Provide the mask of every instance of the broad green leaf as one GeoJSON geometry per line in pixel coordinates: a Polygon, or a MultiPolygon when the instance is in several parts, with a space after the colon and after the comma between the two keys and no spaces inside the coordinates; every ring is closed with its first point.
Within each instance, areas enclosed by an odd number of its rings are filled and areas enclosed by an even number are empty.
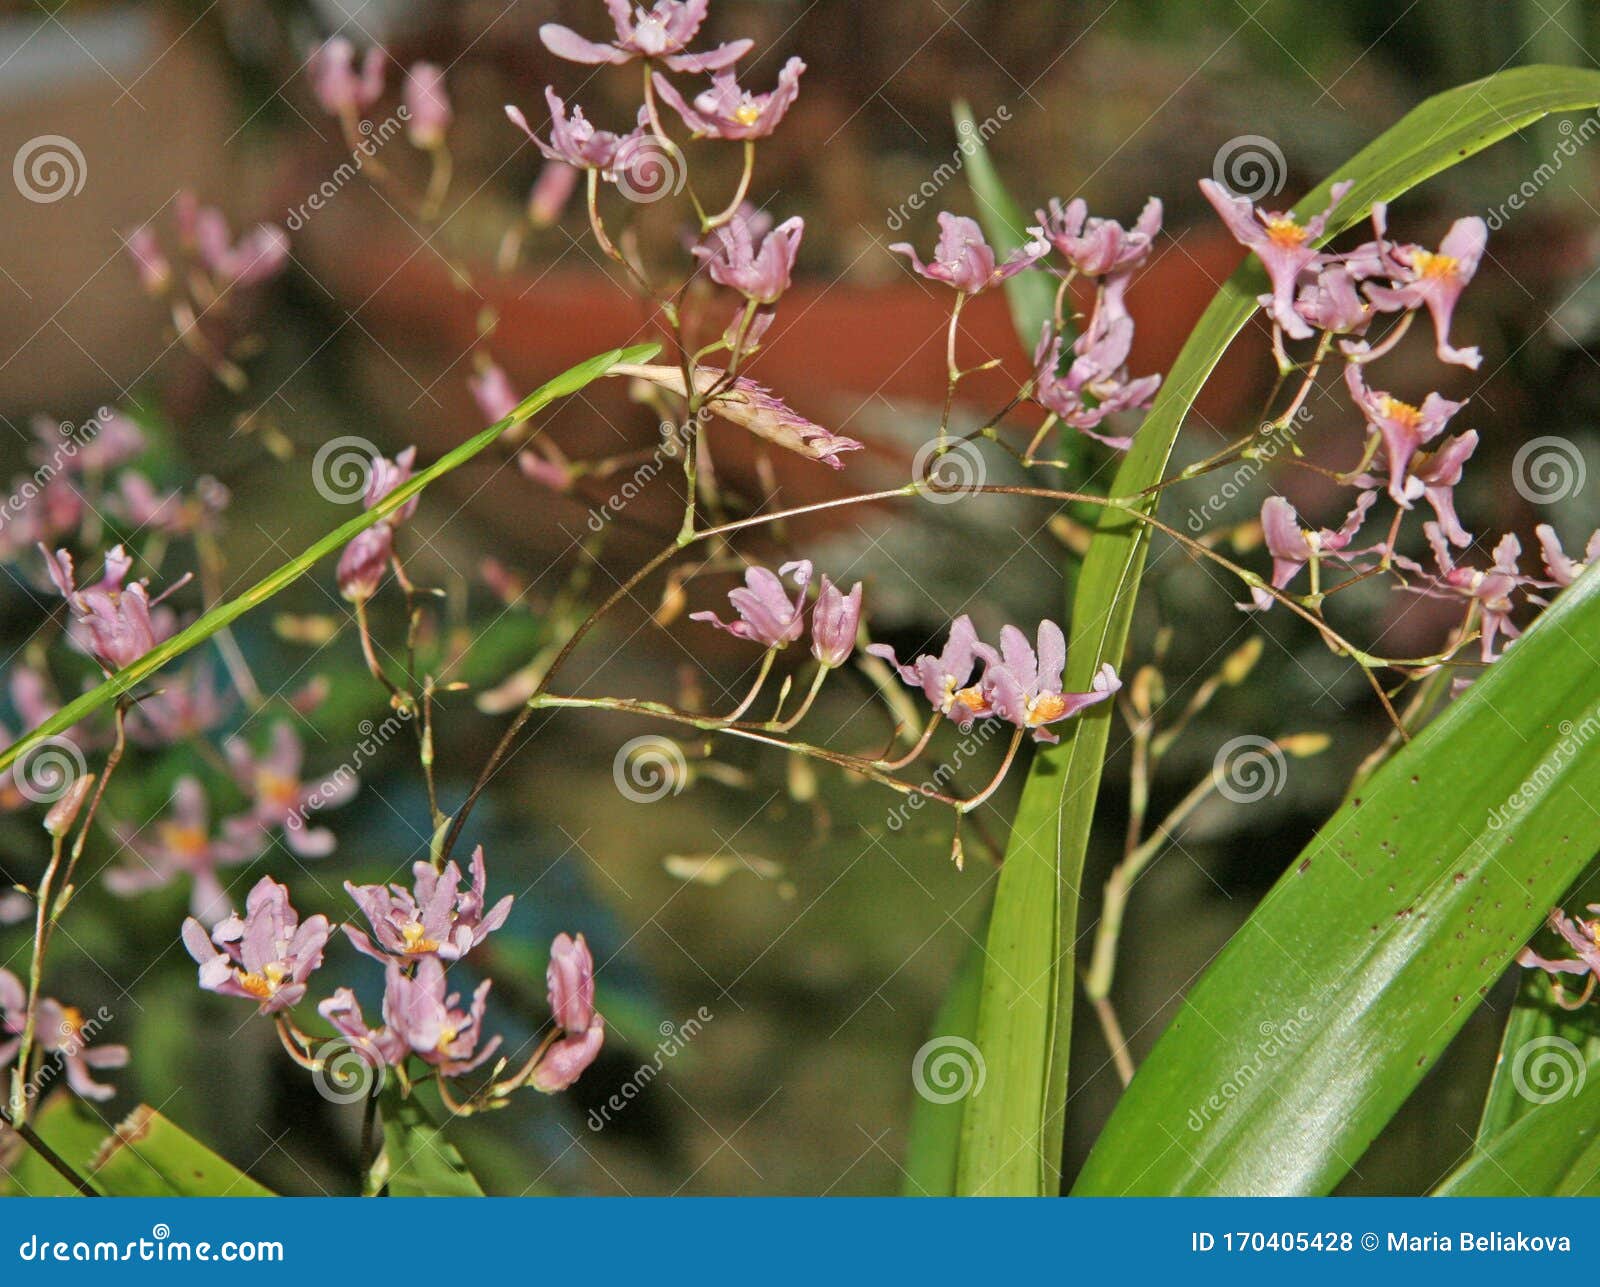
{"type": "Polygon", "coordinates": [[[150,1107],[143,1104],[128,1115],[100,1145],[89,1162],[87,1174],[91,1182],[109,1196],[270,1197],[274,1194],[150,1107]]]}
{"type": "MultiPolygon", "coordinates": [[[[964,100],[957,100],[952,109],[967,180],[977,204],[979,220],[989,241],[1002,259],[1029,241],[1026,230],[1031,222],[1010,195],[995,168],[986,148],[985,131],[964,100]]],[[[1032,353],[1046,321],[1054,314],[1054,280],[1039,271],[1025,271],[1011,278],[1004,285],[1013,319],[1024,353],[1032,353]]]]}
{"type": "Polygon", "coordinates": [[[1585,1064],[1576,1046],[1567,1044],[1539,1046],[1539,1056],[1547,1061],[1538,1084],[1527,1082],[1527,1075],[1535,1070],[1525,1063],[1526,1111],[1486,1146],[1478,1150],[1434,1191],[1436,1196],[1600,1196],[1600,1066],[1585,1064]]]}
{"type": "Polygon", "coordinates": [[[419,1099],[417,1090],[403,1098],[397,1084],[387,1085],[380,1097],[384,1145],[383,1156],[374,1172],[386,1186],[390,1197],[472,1197],[483,1196],[483,1190],[454,1145],[450,1143],[419,1099]]]}
{"type": "MultiPolygon", "coordinates": [[[[1082,867],[1109,735],[1109,712],[1102,705],[1070,725],[1060,744],[1037,756],[1017,814],[992,919],[978,1035],[996,1093],[969,1103],[964,1129],[960,1188],[963,1193],[1048,1194],[1057,1193],[1073,1000],[1071,975],[1082,867]]],[[[1326,230],[1328,239],[1365,218],[1373,202],[1393,200],[1424,180],[1551,112],[1600,104],[1600,73],[1557,67],[1526,67],[1503,72],[1435,96],[1417,107],[1300,202],[1295,211],[1303,218],[1326,208],[1332,183],[1346,178],[1354,183],[1326,230]]],[[[1225,283],[1186,342],[1112,484],[1112,495],[1134,496],[1162,479],[1179,430],[1203,384],[1254,311],[1266,277],[1252,257],[1225,283]]],[[[1101,514],[1073,596],[1067,684],[1084,689],[1102,663],[1122,664],[1147,550],[1148,528],[1111,508],[1101,514]]]]}
{"type": "MultiPolygon", "coordinates": [[[[31,1127],[68,1167],[95,1187],[88,1166],[106,1135],[105,1123],[68,1092],[52,1094],[31,1117],[31,1127]]],[[[80,1191],[19,1137],[0,1127],[0,1192],[10,1196],[78,1196],[80,1191]]]]}
{"type": "Polygon", "coordinates": [[[1073,1191],[1088,1194],[1314,1194],[1328,1191],[1351,1168],[1600,845],[1590,801],[1600,790],[1600,673],[1589,644],[1600,630],[1600,569],[1591,569],[1540,617],[1521,640],[1331,817],[1194,987],[1111,1116],[1073,1191]]]}
{"type": "Polygon", "coordinates": [[[615,364],[647,362],[660,348],[655,344],[608,352],[564,372],[528,396],[510,415],[480,431],[389,494],[382,502],[343,524],[233,600],[219,605],[128,667],[66,705],[53,716],[0,752],[0,770],[11,764],[32,745],[67,730],[87,716],[125,694],[173,660],[202,643],[297,580],[322,559],[340,550],[351,538],[391,514],[433,482],[480,454],[511,428],[522,423],[555,400],[572,394],[605,375],[615,364]]]}
{"type": "MultiPolygon", "coordinates": [[[[1490,1086],[1476,1134],[1476,1146],[1482,1149],[1534,1108],[1536,1102],[1523,1091],[1528,1084],[1529,1062],[1557,1043],[1567,1043],[1585,1062],[1600,1062],[1600,1034],[1592,1005],[1571,1012],[1562,1008],[1552,999],[1551,981],[1542,971],[1525,971],[1516,1000],[1507,1019],[1490,1086]]],[[[1569,906],[1581,906],[1600,897],[1600,889],[1593,880],[1565,896],[1569,906]]]]}
{"type": "MultiPolygon", "coordinates": [[[[952,1041],[971,1042],[976,1031],[980,990],[983,972],[983,944],[981,938],[971,939],[933,1022],[927,1043],[917,1053],[922,1072],[912,1105],[902,1194],[913,1197],[954,1197],[965,1094],[946,1101],[940,1087],[934,1085],[932,1094],[925,1093],[926,1062],[952,1041]]],[[[974,1077],[971,1083],[981,1095],[983,1087],[974,1077]]]]}

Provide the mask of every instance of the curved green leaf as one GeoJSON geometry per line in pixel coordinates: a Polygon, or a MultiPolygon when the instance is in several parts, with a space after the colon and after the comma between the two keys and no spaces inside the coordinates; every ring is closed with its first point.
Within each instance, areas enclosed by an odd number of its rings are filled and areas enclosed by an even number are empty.
{"type": "MultiPolygon", "coordinates": [[[[901,1195],[911,1197],[946,1197],[955,1195],[956,1170],[963,1116],[963,1098],[946,1103],[919,1093],[913,1101],[901,1195]]],[[[976,1030],[983,965],[983,943],[975,937],[968,944],[931,1027],[929,1043],[948,1041],[951,1037],[970,1042],[976,1030]]]]}
{"type": "Polygon", "coordinates": [[[1479,1149],[1434,1191],[1434,1196],[1600,1196],[1600,1070],[1583,1064],[1575,1046],[1547,1048],[1550,1080],[1541,1081],[1533,1093],[1550,1101],[1538,1103],[1522,1095],[1527,1111],[1485,1147],[1479,1149]]]}
{"type": "Polygon", "coordinates": [[[66,705],[45,722],[0,751],[1,771],[36,743],[63,732],[131,690],[167,664],[202,643],[297,580],[322,559],[338,551],[357,534],[388,516],[439,478],[450,473],[485,450],[511,428],[522,423],[555,400],[575,393],[620,363],[645,363],[660,350],[652,344],[608,352],[566,371],[530,394],[512,413],[474,435],[385,497],[379,504],[344,523],[234,599],[216,607],[128,667],[66,705]]]}
{"type": "Polygon", "coordinates": [[[386,1085],[380,1096],[384,1144],[382,1157],[373,1169],[372,1182],[393,1197],[483,1197],[483,1190],[460,1154],[418,1099],[418,1092],[403,1096],[397,1085],[386,1085]]]}
{"type": "MultiPolygon", "coordinates": [[[[1109,713],[1103,705],[1074,723],[1060,743],[1037,757],[1017,815],[992,918],[978,1038],[996,1093],[970,1102],[964,1125],[962,1193],[1047,1194],[1057,1193],[1072,1007],[1071,972],[1082,867],[1109,734],[1109,713]]],[[[1295,207],[1302,218],[1325,208],[1333,182],[1347,178],[1354,184],[1326,230],[1330,238],[1362,219],[1374,201],[1391,201],[1412,187],[1548,113],[1600,105],[1600,73],[1559,67],[1524,67],[1473,82],[1426,100],[1295,207]]],[[[1162,479],[1182,421],[1224,352],[1252,315],[1266,279],[1253,257],[1225,283],[1182,349],[1111,487],[1113,495],[1135,495],[1162,479]]],[[[1073,597],[1067,686],[1085,688],[1102,662],[1122,663],[1147,549],[1148,528],[1109,508],[1102,512],[1073,597]]]]}
{"type": "Polygon", "coordinates": [[[1334,814],[1196,984],[1113,1113],[1074,1190],[1086,1194],[1301,1194],[1326,1192],[1347,1172],[1591,858],[1598,843],[1591,800],[1600,790],[1600,673],[1589,644],[1600,630],[1599,567],[1582,576],[1492,668],[1334,814]]]}

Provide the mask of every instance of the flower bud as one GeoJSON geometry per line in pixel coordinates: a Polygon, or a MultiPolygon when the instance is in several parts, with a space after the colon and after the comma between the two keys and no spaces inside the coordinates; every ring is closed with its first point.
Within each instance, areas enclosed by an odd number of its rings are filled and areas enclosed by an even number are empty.
{"type": "Polygon", "coordinates": [[[59,839],[70,831],[95,780],[95,774],[86,773],[74,779],[63,795],[51,806],[44,820],[44,829],[53,837],[59,839]]]}

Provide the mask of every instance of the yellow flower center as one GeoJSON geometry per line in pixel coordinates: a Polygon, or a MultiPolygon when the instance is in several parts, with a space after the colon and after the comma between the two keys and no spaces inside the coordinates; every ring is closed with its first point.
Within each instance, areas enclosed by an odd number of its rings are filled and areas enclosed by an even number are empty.
{"type": "Polygon", "coordinates": [[[204,830],[196,826],[168,822],[161,824],[158,830],[162,843],[167,849],[184,858],[196,860],[204,855],[208,847],[208,837],[204,830]]]}
{"type": "Polygon", "coordinates": [[[260,973],[237,971],[237,979],[241,987],[250,995],[260,1000],[268,999],[276,992],[288,976],[288,972],[282,963],[275,962],[265,965],[260,973]]]}
{"type": "Polygon", "coordinates": [[[1042,694],[1030,701],[1027,710],[1028,722],[1030,726],[1042,725],[1063,715],[1066,709],[1066,701],[1062,694],[1042,694]]]}
{"type": "Polygon", "coordinates": [[[441,1054],[448,1053],[448,1047],[456,1041],[459,1035],[456,1028],[449,1026],[443,1026],[441,1030],[436,1049],[441,1054]]]}
{"type": "Polygon", "coordinates": [[[1268,238],[1273,244],[1283,248],[1298,248],[1306,241],[1307,230],[1291,218],[1281,216],[1267,220],[1265,225],[1268,238]]]}
{"type": "Polygon", "coordinates": [[[1449,278],[1458,275],[1460,264],[1457,258],[1423,250],[1412,253],[1412,267],[1423,277],[1432,279],[1449,278]]]}
{"type": "Polygon", "coordinates": [[[80,1010],[76,1007],[66,1006],[61,1009],[60,1031],[62,1036],[76,1036],[82,1029],[84,1025],[84,1019],[80,1010]]]}
{"type": "Polygon", "coordinates": [[[269,770],[262,770],[256,774],[257,793],[261,798],[275,806],[283,808],[292,808],[298,801],[299,785],[296,780],[269,770]]]}
{"type": "Polygon", "coordinates": [[[437,951],[438,943],[426,937],[426,932],[421,922],[411,921],[401,927],[400,932],[406,953],[421,954],[437,951]]]}
{"type": "Polygon", "coordinates": [[[746,100],[734,111],[733,115],[735,120],[746,126],[754,125],[760,118],[760,108],[753,102],[746,100]]]}
{"type": "Polygon", "coordinates": [[[1421,422],[1422,414],[1417,407],[1394,398],[1386,394],[1379,396],[1379,406],[1381,415],[1396,422],[1406,429],[1416,429],[1421,422]]]}

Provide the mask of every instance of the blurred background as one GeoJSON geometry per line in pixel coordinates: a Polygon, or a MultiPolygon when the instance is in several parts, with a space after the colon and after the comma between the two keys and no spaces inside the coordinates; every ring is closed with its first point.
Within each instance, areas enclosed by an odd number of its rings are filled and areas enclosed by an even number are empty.
{"type": "MultiPolygon", "coordinates": [[[[578,202],[549,228],[527,216],[540,159],[501,111],[516,102],[540,128],[547,83],[606,124],[630,119],[636,68],[595,73],[550,57],[536,31],[554,19],[599,38],[607,19],[589,0],[176,0],[170,3],[10,3],[0,18],[0,143],[7,158],[41,135],[65,136],[81,153],[82,187],[47,203],[0,184],[0,476],[25,470],[36,423],[80,422],[104,405],[133,412],[153,443],[143,467],[165,487],[213,475],[229,487],[220,589],[231,596],[349,516],[311,485],[317,447],[344,434],[433,459],[483,425],[467,380],[492,358],[521,392],[596,352],[651,336],[650,316],[594,249],[578,202]],[[183,188],[245,227],[265,219],[291,229],[287,271],[239,299],[211,339],[248,378],[232,390],[175,337],[171,316],[142,292],[123,240],[141,224],[167,225],[183,188]],[[436,212],[418,209],[429,161],[398,136],[378,152],[387,182],[333,180],[351,150],[307,83],[307,51],[332,33],[388,50],[387,90],[370,117],[392,113],[405,66],[426,58],[448,69],[453,180],[436,212]]],[[[1007,183],[1026,208],[1073,195],[1126,222],[1152,193],[1166,201],[1166,237],[1133,292],[1136,374],[1162,370],[1239,253],[1195,188],[1246,136],[1281,157],[1282,207],[1432,92],[1521,62],[1594,63],[1600,9],[1574,0],[1425,0],[1412,4],[1170,0],[715,0],[707,35],[756,39],[741,75],[760,88],[792,54],[808,62],[797,106],[760,153],[752,199],[808,222],[797,282],[752,373],[816,421],[869,442],[841,479],[797,457],[767,464],[729,429],[712,440],[729,494],[795,503],[904,478],[904,462],[938,422],[947,300],[907,273],[890,242],[931,246],[935,210],[971,212],[950,102],[967,99],[1007,183]]],[[[611,1036],[603,1060],[571,1093],[464,1124],[460,1146],[491,1192],[862,1194],[900,1189],[916,1057],[964,950],[980,938],[1020,771],[978,816],[964,873],[950,865],[948,822],[930,810],[896,819],[896,796],[753,747],[688,745],[689,787],[647,804],[620,794],[612,770],[624,741],[661,730],[626,717],[545,717],[474,816],[467,839],[489,853],[492,893],[517,893],[517,913],[493,945],[494,1023],[516,1035],[544,1021],[542,969],[551,933],[582,928],[595,948],[611,1036]]],[[[1185,989],[1330,810],[1385,726],[1363,680],[1284,613],[1250,621],[1231,606],[1238,593],[1174,547],[1157,544],[1126,671],[1158,660],[1170,714],[1257,631],[1268,637],[1250,684],[1224,689],[1176,744],[1154,787],[1154,818],[1209,772],[1217,747],[1238,734],[1330,733],[1332,745],[1259,803],[1206,805],[1137,887],[1115,1000],[1137,1059],[1185,989]]],[[[1455,324],[1486,356],[1479,373],[1440,367],[1420,338],[1385,366],[1401,396],[1467,396],[1483,442],[1460,504],[1474,532],[1528,531],[1540,515],[1501,480],[1522,440],[1556,432],[1591,451],[1600,392],[1600,223],[1587,117],[1529,129],[1432,183],[1391,212],[1391,231],[1431,246],[1458,215],[1488,218],[1491,249],[1455,324]]],[[[108,1035],[134,1050],[106,1118],[143,1098],[281,1192],[347,1192],[353,1186],[360,1110],[326,1102],[239,1006],[199,992],[176,935],[186,899],[178,887],[122,902],[95,884],[75,904],[47,990],[114,1013],[108,1035]]],[[[466,689],[443,698],[436,754],[445,809],[461,798],[507,719],[493,693],[545,649],[573,602],[607,592],[676,530],[672,476],[596,527],[614,484],[555,496],[492,452],[430,490],[408,538],[411,575],[444,591],[427,644],[458,656],[466,689]]],[[[917,650],[967,610],[983,630],[1060,614],[1078,533],[1048,507],[983,499],[794,525],[785,536],[837,579],[863,579],[877,636],[917,650]]],[[[363,668],[354,628],[325,568],[240,624],[238,646],[266,687],[329,693],[299,726],[314,774],[348,763],[384,698],[363,668]]],[[[412,748],[399,737],[359,763],[367,792],[327,818],[339,848],[314,864],[281,849],[228,876],[235,899],[264,871],[290,883],[302,910],[344,915],[341,881],[385,879],[427,850],[427,806],[412,748]]],[[[749,654],[675,615],[669,588],[652,581],[583,648],[560,688],[668,697],[739,692],[749,654]]],[[[1352,1192],[1421,1192],[1468,1147],[1512,982],[1505,981],[1345,1187],[1352,1192]]],[[[1261,331],[1246,332],[1179,441],[1185,461],[1215,450],[1258,416],[1274,368],[1261,331]]],[[[658,415],[606,386],[562,406],[549,432],[577,457],[650,448],[658,415]]],[[[1208,528],[1248,521],[1270,484],[1323,524],[1341,501],[1296,477],[1256,479],[1217,500],[1214,480],[1172,493],[1168,521],[1200,511],[1208,528]]],[[[1375,590],[1336,609],[1339,624],[1395,653],[1432,651],[1446,623],[1426,607],[1375,590]]],[[[1086,1012],[1076,1037],[1067,1166],[1080,1160],[1117,1094],[1104,1040],[1086,1012]]],[[[889,735],[867,678],[850,671],[823,697],[813,738],[867,751],[889,735]]],[[[0,635],[14,663],[51,607],[35,555],[10,551],[0,589],[0,635]]],[[[1126,824],[1126,736],[1119,722],[1086,880],[1085,935],[1126,824]]],[[[151,817],[182,772],[211,770],[180,749],[121,774],[109,804],[121,818],[151,817]]],[[[1312,457],[1349,464],[1359,425],[1345,401],[1318,392],[1299,442],[1312,457]]],[[[962,351],[1027,370],[997,291],[967,310],[962,351]]],[[[31,884],[45,857],[36,816],[0,817],[0,876],[31,884]]],[[[670,256],[683,210],[660,201],[625,211],[641,247],[670,256]]],[[[1600,521],[1596,493],[1579,488],[1552,517],[1571,551],[1600,521]]],[[[976,425],[1006,397],[1000,374],[975,381],[958,414],[976,425]]],[[[330,987],[367,971],[341,944],[318,979],[330,987]]],[[[0,964],[25,962],[26,933],[0,926],[0,964]]],[[[727,577],[695,581],[689,607],[718,607],[727,577]]],[[[697,184],[728,191],[738,174],[715,154],[697,184]]],[[[1095,450],[1074,481],[1103,485],[1109,454],[1095,450]]],[[[237,709],[227,727],[260,741],[267,720],[237,709]]],[[[403,635],[399,601],[378,601],[379,631],[403,635]]],[[[109,834],[87,860],[98,871],[117,859],[109,834]]]]}

